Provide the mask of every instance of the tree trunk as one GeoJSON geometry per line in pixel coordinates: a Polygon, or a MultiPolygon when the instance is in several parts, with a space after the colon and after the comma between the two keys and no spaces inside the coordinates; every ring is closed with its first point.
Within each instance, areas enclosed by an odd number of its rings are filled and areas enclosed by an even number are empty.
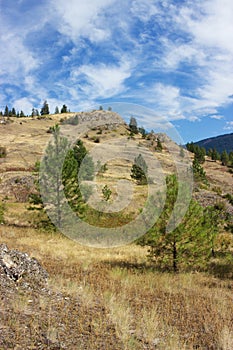
{"type": "Polygon", "coordinates": [[[178,271],[177,264],[177,251],[176,242],[173,242],[173,272],[177,272],[178,271]]]}

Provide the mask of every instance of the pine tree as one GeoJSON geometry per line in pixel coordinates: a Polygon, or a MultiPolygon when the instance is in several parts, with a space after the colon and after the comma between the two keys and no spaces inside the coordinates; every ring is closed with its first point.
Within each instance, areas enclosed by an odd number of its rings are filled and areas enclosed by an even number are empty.
{"type": "Polygon", "coordinates": [[[201,164],[203,164],[205,161],[205,157],[206,153],[205,149],[200,147],[197,144],[194,149],[195,159],[201,164]]]}
{"type": "Polygon", "coordinates": [[[9,109],[7,105],[6,105],[4,113],[4,116],[9,116],[9,109]]]}
{"type": "Polygon", "coordinates": [[[229,161],[229,156],[227,152],[225,151],[227,150],[224,150],[221,155],[221,159],[222,165],[227,166],[229,161]]]}
{"type": "Polygon", "coordinates": [[[232,167],[233,167],[233,152],[232,150],[229,154],[229,166],[232,167]]]}
{"type": "Polygon", "coordinates": [[[148,167],[144,159],[140,153],[139,156],[135,158],[134,163],[131,169],[131,178],[135,179],[139,185],[142,185],[147,184],[147,175],[148,167]]]}
{"type": "Polygon", "coordinates": [[[219,160],[220,159],[220,155],[215,148],[214,148],[211,155],[211,159],[215,161],[219,160]]]}
{"type": "Polygon", "coordinates": [[[136,118],[132,117],[130,118],[129,127],[132,134],[137,134],[138,132],[137,123],[136,118]]]}
{"type": "Polygon", "coordinates": [[[30,201],[31,205],[30,209],[37,209],[44,214],[48,212],[50,218],[56,227],[61,228],[66,222],[67,203],[78,216],[83,215],[85,207],[80,188],[78,173],[79,173],[79,168],[87,152],[82,142],[76,141],[80,148],[76,144],[73,149],[70,149],[68,140],[60,135],[60,127],[57,125],[51,129],[53,134],[53,139],[49,144],[45,152],[45,155],[40,165],[40,188],[42,193],[39,192],[39,185],[37,193],[30,195],[30,201]]]}
{"type": "Polygon", "coordinates": [[[162,145],[161,141],[158,137],[157,140],[156,150],[161,152],[163,148],[162,145]]]}
{"type": "Polygon", "coordinates": [[[12,116],[16,116],[16,111],[14,107],[12,109],[12,116]]]}
{"type": "Polygon", "coordinates": [[[49,106],[46,100],[45,100],[43,105],[41,109],[41,115],[48,115],[50,113],[49,110],[49,106]]]}
{"type": "Polygon", "coordinates": [[[67,200],[72,209],[72,210],[76,211],[74,212],[79,215],[79,216],[83,214],[84,210],[84,204],[81,193],[78,178],[78,164],[76,159],[74,155],[74,151],[75,150],[71,149],[67,152],[66,157],[63,165],[62,174],[62,183],[64,187],[64,192],[67,200]]]}
{"type": "Polygon", "coordinates": [[[191,143],[187,143],[186,146],[187,150],[190,152],[194,153],[195,146],[193,142],[189,142],[191,143]]]}
{"type": "Polygon", "coordinates": [[[63,207],[65,203],[65,199],[63,191],[62,175],[63,161],[69,148],[68,140],[64,137],[60,137],[60,130],[58,124],[52,128],[53,138],[53,142],[51,141],[48,146],[45,152],[45,155],[41,163],[40,172],[40,183],[45,204],[45,205],[49,210],[49,215],[55,225],[60,228],[64,219],[63,214],[63,207]]]}
{"type": "Polygon", "coordinates": [[[32,108],[31,117],[35,117],[36,116],[36,112],[35,108],[32,108]]]}
{"type": "Polygon", "coordinates": [[[146,137],[146,132],[144,128],[145,127],[141,127],[137,129],[139,130],[138,131],[141,133],[143,139],[144,138],[146,137]]]}
{"type": "MultiPolygon", "coordinates": [[[[176,202],[178,191],[178,182],[175,175],[170,175],[166,177],[167,189],[167,193],[165,205],[163,211],[158,220],[151,230],[144,235],[138,242],[140,245],[149,247],[149,258],[159,266],[164,269],[172,270],[176,272],[183,268],[193,269],[204,266],[210,258],[210,253],[211,241],[208,234],[209,233],[210,225],[209,221],[204,220],[204,213],[203,209],[198,203],[193,200],[191,200],[189,207],[181,223],[174,225],[174,229],[170,231],[167,231],[167,225],[174,208],[176,202]]],[[[185,184],[179,184],[183,189],[183,193],[185,196],[185,184]]],[[[183,206],[181,202],[179,206],[183,206]]],[[[175,217],[172,218],[176,221],[175,217]]]]}
{"type": "Polygon", "coordinates": [[[194,178],[196,181],[200,181],[206,183],[206,184],[208,183],[207,181],[206,174],[203,168],[200,164],[198,160],[195,158],[194,158],[192,166],[192,170],[193,172],[194,178]]]}
{"type": "Polygon", "coordinates": [[[59,114],[59,110],[58,106],[56,106],[54,114],[59,114]]]}
{"type": "Polygon", "coordinates": [[[67,113],[68,112],[67,108],[68,107],[64,104],[61,109],[61,113],[67,113]]]}
{"type": "Polygon", "coordinates": [[[215,205],[206,207],[204,211],[204,223],[207,229],[207,235],[210,245],[211,253],[212,257],[216,256],[215,248],[216,244],[216,239],[219,232],[219,227],[221,222],[221,218],[223,215],[224,207],[221,205],[216,205],[218,204],[215,205]]]}

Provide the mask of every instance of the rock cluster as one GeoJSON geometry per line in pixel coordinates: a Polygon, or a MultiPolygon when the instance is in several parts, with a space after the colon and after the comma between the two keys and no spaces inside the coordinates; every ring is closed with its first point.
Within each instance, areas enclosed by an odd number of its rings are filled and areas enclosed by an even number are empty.
{"type": "Polygon", "coordinates": [[[47,284],[48,274],[46,270],[42,268],[38,261],[34,258],[29,258],[28,254],[20,252],[17,250],[9,250],[6,244],[0,244],[0,284],[6,286],[19,286],[28,290],[31,289],[38,289],[45,288],[47,284]]]}

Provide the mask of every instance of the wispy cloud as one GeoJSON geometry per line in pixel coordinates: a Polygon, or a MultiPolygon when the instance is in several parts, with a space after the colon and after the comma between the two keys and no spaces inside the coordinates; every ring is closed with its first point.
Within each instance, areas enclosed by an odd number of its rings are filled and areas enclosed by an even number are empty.
{"type": "Polygon", "coordinates": [[[224,130],[233,131],[233,121],[229,121],[231,122],[226,122],[226,124],[224,128],[224,130]]]}
{"type": "Polygon", "coordinates": [[[220,120],[224,118],[224,116],[222,115],[211,115],[209,116],[211,119],[220,120]]]}
{"type": "Polygon", "coordinates": [[[110,36],[110,32],[109,28],[105,26],[104,15],[106,7],[112,5],[116,0],[102,0],[82,1],[70,0],[69,2],[65,0],[51,0],[51,5],[54,9],[54,13],[58,16],[57,29],[63,34],[70,38],[73,42],[78,43],[81,36],[95,42],[107,40],[110,36]]]}

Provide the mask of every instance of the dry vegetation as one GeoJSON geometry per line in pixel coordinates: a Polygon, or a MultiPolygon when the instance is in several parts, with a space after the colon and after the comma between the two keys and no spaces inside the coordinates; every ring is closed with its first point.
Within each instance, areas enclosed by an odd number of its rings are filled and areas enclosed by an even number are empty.
{"type": "MultiPolygon", "coordinates": [[[[0,304],[0,350],[15,349],[83,349],[132,350],[136,349],[187,350],[195,349],[210,350],[233,350],[233,306],[232,279],[224,278],[223,271],[213,271],[213,275],[197,272],[182,274],[169,274],[156,271],[146,258],[146,249],[132,244],[124,247],[111,249],[98,249],[83,247],[57,233],[48,233],[29,227],[34,215],[26,210],[27,204],[19,201],[12,191],[12,179],[32,176],[32,169],[36,160],[40,158],[45,143],[50,136],[46,131],[55,123],[52,119],[32,120],[24,118],[9,124],[0,126],[0,145],[7,148],[7,157],[0,160],[0,196],[7,208],[6,217],[8,225],[0,225],[0,243],[6,243],[9,248],[21,250],[36,258],[49,273],[49,284],[46,290],[21,290],[20,285],[6,295],[0,282],[1,299],[0,304]]],[[[225,169],[216,163],[205,163],[208,178],[212,181],[212,187],[220,187],[222,193],[232,193],[232,175],[227,173],[225,169]]],[[[88,136],[82,138],[90,150],[97,135],[103,141],[114,139],[114,134],[122,136],[128,131],[122,126],[117,132],[91,130],[88,136]]],[[[99,181],[111,185],[119,165],[123,166],[126,172],[128,165],[113,162],[108,171],[101,176],[99,181]]],[[[164,151],[156,155],[163,163],[164,173],[170,173],[173,168],[169,154],[164,151]]],[[[150,140],[139,140],[136,135],[135,142],[141,142],[149,147],[154,147],[150,140]]],[[[138,198],[142,197],[139,208],[144,199],[143,193],[138,192],[138,198]]],[[[61,116],[55,116],[57,121],[61,116]]]]}
{"type": "Polygon", "coordinates": [[[0,307],[2,323],[0,329],[5,336],[0,349],[12,349],[18,344],[18,349],[167,349],[202,349],[231,350],[233,346],[232,326],[233,322],[232,281],[198,273],[174,275],[156,272],[145,260],[145,252],[142,248],[132,245],[120,248],[101,250],[82,247],[58,234],[49,234],[30,229],[2,227],[0,231],[0,242],[5,242],[11,248],[27,251],[30,255],[37,258],[50,274],[49,285],[50,292],[31,291],[22,294],[19,287],[17,296],[13,294],[7,296],[7,304],[1,303],[0,307]]]}

